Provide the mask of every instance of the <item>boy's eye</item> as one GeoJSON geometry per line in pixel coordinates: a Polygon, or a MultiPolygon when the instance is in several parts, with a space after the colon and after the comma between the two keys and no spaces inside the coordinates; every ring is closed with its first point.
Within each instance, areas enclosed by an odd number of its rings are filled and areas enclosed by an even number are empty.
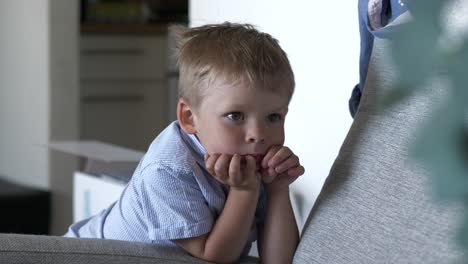
{"type": "Polygon", "coordinates": [[[272,114],[271,113],[268,117],[268,121],[273,123],[276,122],[280,121],[282,120],[282,116],[280,114],[276,113],[272,114]]]}
{"type": "Polygon", "coordinates": [[[232,120],[233,121],[239,121],[244,120],[244,114],[240,112],[232,112],[234,113],[230,113],[226,115],[228,119],[232,120]]]}

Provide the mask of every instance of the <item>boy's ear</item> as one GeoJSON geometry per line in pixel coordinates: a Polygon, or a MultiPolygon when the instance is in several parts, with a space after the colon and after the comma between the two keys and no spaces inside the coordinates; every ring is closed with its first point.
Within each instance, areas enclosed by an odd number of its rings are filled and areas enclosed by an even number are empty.
{"type": "Polygon", "coordinates": [[[196,133],[195,120],[194,112],[193,111],[186,100],[182,98],[180,98],[178,102],[177,109],[177,118],[182,129],[189,134],[194,134],[196,133]]]}

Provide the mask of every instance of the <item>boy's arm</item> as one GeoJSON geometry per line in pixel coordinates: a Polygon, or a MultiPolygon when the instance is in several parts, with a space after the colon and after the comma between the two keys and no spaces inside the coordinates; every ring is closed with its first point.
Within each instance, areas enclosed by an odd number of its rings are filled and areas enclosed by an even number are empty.
{"type": "Polygon", "coordinates": [[[245,246],[252,226],[258,199],[258,189],[253,191],[240,190],[232,189],[229,193],[223,210],[215,223],[211,232],[207,234],[198,237],[175,240],[176,244],[188,251],[193,256],[209,261],[219,263],[231,263],[236,261],[240,256],[245,246]]]}
{"type": "Polygon", "coordinates": [[[299,234],[289,196],[289,188],[285,188],[280,190],[267,190],[267,208],[265,222],[260,228],[260,235],[258,243],[258,247],[261,263],[266,263],[270,264],[279,263],[291,263],[299,241],[299,234]]]}
{"type": "Polygon", "coordinates": [[[260,227],[259,248],[259,252],[261,263],[291,263],[299,240],[299,234],[292,207],[289,195],[289,185],[304,173],[304,167],[300,165],[299,159],[288,147],[282,146],[274,146],[269,149],[262,162],[263,171],[262,174],[267,196],[267,207],[265,221],[262,227],[260,227]]]}
{"type": "Polygon", "coordinates": [[[240,166],[240,156],[236,154],[232,157],[224,155],[217,155],[207,158],[207,170],[219,180],[221,180],[231,186],[230,190],[223,209],[216,221],[210,233],[198,237],[175,240],[175,243],[194,256],[209,261],[219,263],[226,263],[235,262],[240,256],[245,247],[253,222],[258,201],[260,186],[259,179],[255,174],[255,161],[252,157],[248,157],[246,167],[244,171],[245,173],[241,173],[240,166]]]}

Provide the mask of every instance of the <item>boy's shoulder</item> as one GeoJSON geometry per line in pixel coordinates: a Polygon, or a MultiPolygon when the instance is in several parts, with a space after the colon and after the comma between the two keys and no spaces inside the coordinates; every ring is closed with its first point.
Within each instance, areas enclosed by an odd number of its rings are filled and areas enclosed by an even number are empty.
{"type": "Polygon", "coordinates": [[[201,154],[193,148],[193,145],[190,138],[180,127],[177,121],[174,121],[159,134],[151,144],[143,158],[140,165],[142,169],[144,169],[149,166],[155,166],[175,171],[192,171],[193,167],[200,158],[201,154]]]}

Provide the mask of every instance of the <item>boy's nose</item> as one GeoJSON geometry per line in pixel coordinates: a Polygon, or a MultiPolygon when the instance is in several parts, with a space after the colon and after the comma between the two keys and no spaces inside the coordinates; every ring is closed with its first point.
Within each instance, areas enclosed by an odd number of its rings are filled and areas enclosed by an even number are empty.
{"type": "Polygon", "coordinates": [[[262,126],[261,124],[252,124],[247,131],[246,136],[246,142],[249,143],[264,143],[265,141],[265,130],[262,126]]]}

